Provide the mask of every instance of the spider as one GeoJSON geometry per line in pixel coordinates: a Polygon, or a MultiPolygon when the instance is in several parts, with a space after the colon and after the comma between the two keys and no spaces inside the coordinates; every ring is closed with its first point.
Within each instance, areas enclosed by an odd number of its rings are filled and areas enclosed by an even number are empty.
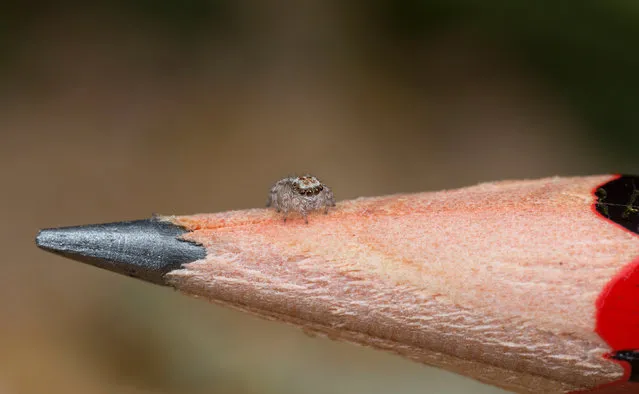
{"type": "Polygon", "coordinates": [[[308,212],[324,208],[324,213],[327,214],[329,207],[333,207],[336,205],[333,193],[329,187],[321,183],[319,179],[309,174],[299,177],[288,177],[280,180],[271,187],[266,206],[275,208],[276,212],[284,212],[284,222],[286,221],[288,213],[292,211],[300,213],[304,219],[306,224],[308,224],[308,212]]]}

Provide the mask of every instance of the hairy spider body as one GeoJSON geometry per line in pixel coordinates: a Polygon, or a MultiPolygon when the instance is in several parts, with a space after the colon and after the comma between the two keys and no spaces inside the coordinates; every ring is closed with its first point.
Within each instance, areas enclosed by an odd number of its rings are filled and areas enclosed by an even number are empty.
{"type": "Polygon", "coordinates": [[[277,212],[283,212],[285,222],[289,212],[297,212],[301,214],[307,224],[308,222],[308,213],[312,211],[323,209],[325,214],[328,213],[328,208],[336,206],[334,196],[330,188],[311,175],[305,175],[300,177],[288,177],[280,180],[272,186],[267,202],[267,207],[274,207],[277,212]]]}

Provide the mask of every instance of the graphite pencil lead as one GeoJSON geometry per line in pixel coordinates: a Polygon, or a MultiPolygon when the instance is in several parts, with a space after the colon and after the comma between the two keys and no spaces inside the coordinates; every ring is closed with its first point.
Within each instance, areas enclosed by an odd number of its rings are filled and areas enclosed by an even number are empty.
{"type": "Polygon", "coordinates": [[[179,268],[183,264],[202,259],[206,256],[204,247],[178,238],[187,230],[174,224],[156,219],[142,220],[46,229],[40,231],[36,238],[36,244],[42,249],[91,265],[160,285],[166,285],[163,274],[179,268]]]}

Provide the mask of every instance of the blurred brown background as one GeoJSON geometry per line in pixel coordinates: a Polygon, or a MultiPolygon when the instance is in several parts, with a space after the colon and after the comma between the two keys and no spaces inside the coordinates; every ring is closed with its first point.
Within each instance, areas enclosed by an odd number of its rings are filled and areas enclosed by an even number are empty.
{"type": "Polygon", "coordinates": [[[46,254],[35,247],[33,240],[38,228],[145,218],[153,213],[184,214],[262,207],[270,184],[284,175],[310,171],[332,186],[338,199],[465,186],[488,180],[617,172],[637,173],[639,65],[639,7],[628,1],[590,1],[540,2],[379,0],[364,2],[323,0],[265,2],[253,0],[135,0],[84,2],[3,1],[0,9],[0,168],[2,199],[0,302],[0,393],[497,393],[503,391],[370,349],[308,337],[292,328],[243,315],[128,278],[46,254]]]}

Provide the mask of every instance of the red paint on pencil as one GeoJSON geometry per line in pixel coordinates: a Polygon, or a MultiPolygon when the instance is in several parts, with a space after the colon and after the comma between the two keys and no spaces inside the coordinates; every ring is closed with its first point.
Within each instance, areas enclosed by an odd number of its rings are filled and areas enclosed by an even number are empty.
{"type": "MultiPolygon", "coordinates": [[[[596,324],[595,331],[614,351],[606,356],[606,358],[621,365],[624,370],[624,375],[617,381],[597,387],[594,389],[580,392],[585,393],[608,394],[627,394],[639,392],[639,383],[629,381],[632,371],[631,365],[627,362],[613,359],[609,357],[615,352],[626,350],[639,349],[639,301],[639,262],[639,257],[623,267],[621,271],[615,275],[600,294],[596,302],[596,324]]],[[[630,231],[614,221],[609,219],[607,224],[611,223],[630,231]]],[[[606,185],[600,185],[593,190],[593,195],[596,195],[597,190],[606,185]]],[[[621,179],[622,175],[616,175],[610,182],[621,179]]],[[[597,210],[593,203],[593,211],[604,218],[597,210]]]]}
{"type": "Polygon", "coordinates": [[[597,300],[597,317],[596,331],[614,351],[633,349],[639,349],[639,258],[626,266],[608,284],[597,300]]]}

